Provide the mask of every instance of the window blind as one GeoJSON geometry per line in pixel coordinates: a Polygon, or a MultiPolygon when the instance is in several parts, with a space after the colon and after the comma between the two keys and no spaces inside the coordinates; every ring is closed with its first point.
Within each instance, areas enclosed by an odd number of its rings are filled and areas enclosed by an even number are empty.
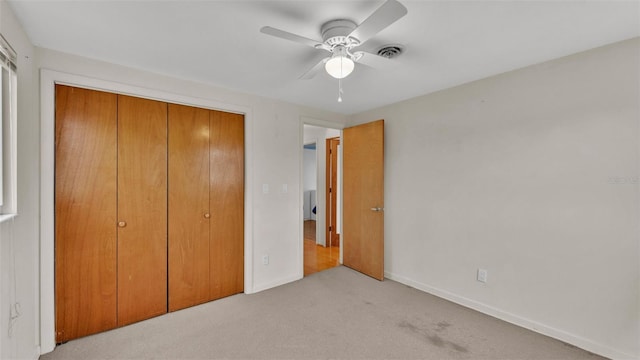
{"type": "Polygon", "coordinates": [[[13,49],[2,35],[0,35],[0,64],[5,66],[12,71],[17,72],[17,56],[15,50],[13,49]]]}

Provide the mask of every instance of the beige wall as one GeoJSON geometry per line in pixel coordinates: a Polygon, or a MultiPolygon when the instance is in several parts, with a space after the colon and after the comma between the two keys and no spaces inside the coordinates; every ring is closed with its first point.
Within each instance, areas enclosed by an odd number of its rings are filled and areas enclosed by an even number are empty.
{"type": "Polygon", "coordinates": [[[640,358],[639,197],[640,42],[638,38],[500,75],[353,116],[352,124],[385,118],[385,159],[385,270],[389,277],[569,342],[595,352],[617,358],[640,358]],[[476,281],[477,268],[489,270],[486,285],[476,281]]]}

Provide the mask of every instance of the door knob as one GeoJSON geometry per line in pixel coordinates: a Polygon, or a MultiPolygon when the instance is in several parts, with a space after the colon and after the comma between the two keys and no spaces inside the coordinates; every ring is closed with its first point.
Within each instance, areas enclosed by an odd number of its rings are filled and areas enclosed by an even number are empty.
{"type": "Polygon", "coordinates": [[[124,228],[125,226],[126,228],[126,223],[125,221],[122,221],[118,222],[118,227],[124,228]]]}
{"type": "Polygon", "coordinates": [[[371,210],[376,212],[380,212],[384,210],[384,208],[380,207],[372,207],[371,210]]]}
{"type": "Polygon", "coordinates": [[[211,215],[209,214],[211,213],[205,213],[204,216],[204,218],[209,219],[211,215]]]}

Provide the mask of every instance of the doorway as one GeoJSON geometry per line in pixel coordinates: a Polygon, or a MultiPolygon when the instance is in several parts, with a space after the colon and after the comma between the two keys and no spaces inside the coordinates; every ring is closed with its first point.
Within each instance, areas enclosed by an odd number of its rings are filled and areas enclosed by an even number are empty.
{"type": "Polygon", "coordinates": [[[340,215],[337,211],[340,198],[339,187],[337,183],[338,175],[338,151],[330,149],[330,139],[337,145],[341,136],[340,130],[308,125],[304,125],[303,133],[304,137],[303,150],[303,226],[304,276],[332,268],[340,264],[339,228],[337,222],[340,215]],[[334,237],[336,241],[331,241],[330,237],[334,237]],[[332,186],[332,178],[336,178],[332,186]],[[328,208],[328,204],[333,206],[328,208]]]}
{"type": "MultiPolygon", "coordinates": [[[[384,119],[336,130],[305,124],[301,129],[302,140],[300,147],[306,144],[315,143],[316,174],[306,174],[307,178],[315,178],[316,201],[315,245],[312,237],[305,241],[303,221],[299,223],[302,244],[300,254],[303,261],[302,271],[304,276],[336,266],[341,264],[378,280],[384,280],[384,119]],[[325,207],[332,202],[328,195],[333,193],[333,188],[337,188],[336,197],[336,222],[327,219],[332,215],[325,207]],[[332,162],[336,164],[336,184],[329,190],[333,170],[327,168],[332,162]],[[324,256],[332,261],[327,265],[317,251],[335,251],[335,255],[330,253],[324,256]],[[337,156],[335,160],[329,159],[329,155],[321,156],[322,153],[332,155],[334,151],[326,149],[333,146],[334,139],[337,156]],[[336,245],[330,238],[334,223],[336,227],[336,245]]],[[[308,234],[313,234],[313,224],[307,223],[308,234]]],[[[305,174],[301,174],[304,182],[305,174]]]]}

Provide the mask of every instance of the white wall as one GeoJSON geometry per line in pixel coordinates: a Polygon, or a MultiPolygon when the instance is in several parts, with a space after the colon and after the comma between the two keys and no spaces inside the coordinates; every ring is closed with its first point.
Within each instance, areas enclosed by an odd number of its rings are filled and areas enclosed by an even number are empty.
{"type": "Polygon", "coordinates": [[[553,336],[591,351],[615,358],[640,358],[639,197],[640,42],[639,38],[514,71],[353,116],[352,124],[385,118],[385,270],[388,277],[553,336]],[[488,281],[485,285],[475,280],[477,268],[488,269],[488,281]]]}
{"type": "Polygon", "coordinates": [[[22,358],[36,358],[39,354],[38,270],[39,200],[38,196],[39,140],[39,123],[37,101],[37,78],[33,62],[34,49],[10,8],[5,1],[0,1],[0,32],[18,53],[18,114],[17,129],[18,141],[17,156],[18,160],[17,175],[17,208],[19,215],[14,219],[0,224],[0,307],[0,359],[22,358]],[[14,321],[13,332],[9,335],[9,326],[10,308],[15,302],[19,304],[21,315],[14,321]]]}
{"type": "Polygon", "coordinates": [[[303,151],[303,188],[304,200],[303,198],[304,206],[304,220],[315,220],[316,216],[313,212],[313,208],[316,202],[315,195],[317,176],[317,150],[304,148],[303,151]]]}
{"type": "Polygon", "coordinates": [[[316,155],[317,151],[312,149],[303,149],[303,191],[316,190],[317,174],[317,164],[316,155]]]}

